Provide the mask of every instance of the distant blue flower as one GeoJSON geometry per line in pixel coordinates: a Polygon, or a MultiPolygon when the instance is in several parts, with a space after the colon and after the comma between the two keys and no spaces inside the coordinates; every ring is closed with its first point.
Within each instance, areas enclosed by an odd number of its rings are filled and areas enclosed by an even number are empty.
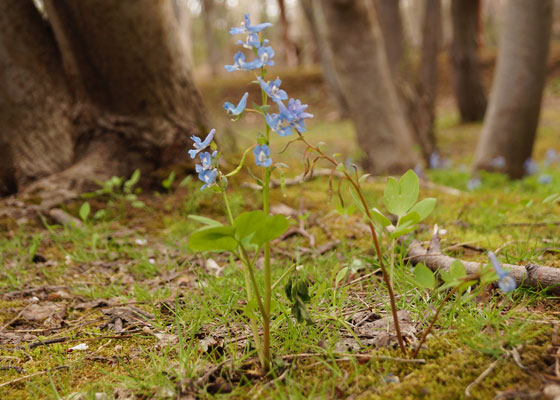
{"type": "Polygon", "coordinates": [[[270,157],[270,149],[266,144],[262,144],[264,145],[256,146],[253,151],[255,157],[255,161],[257,165],[265,167],[269,167],[272,163],[272,159],[270,157]]]}
{"type": "Polygon", "coordinates": [[[434,169],[436,169],[440,167],[441,165],[440,161],[439,154],[438,152],[433,152],[430,154],[429,163],[429,168],[434,169]]]}
{"type": "Polygon", "coordinates": [[[466,186],[469,191],[472,191],[480,187],[481,186],[481,182],[480,178],[476,177],[475,178],[471,178],[467,183],[466,186]]]}
{"type": "Polygon", "coordinates": [[[557,155],[556,151],[553,149],[550,148],[546,150],[545,166],[550,166],[550,165],[560,161],[560,155],[557,155]]]}
{"type": "Polygon", "coordinates": [[[229,72],[232,72],[238,70],[242,70],[249,71],[257,69],[262,67],[263,63],[259,57],[250,62],[246,62],[246,57],[243,52],[239,51],[234,56],[234,65],[225,65],[225,69],[229,72]]]}
{"type": "Polygon", "coordinates": [[[260,60],[262,62],[262,66],[268,65],[269,66],[273,66],[275,62],[271,59],[273,58],[275,53],[272,47],[268,46],[266,47],[261,47],[259,48],[257,53],[260,60]]]}
{"type": "Polygon", "coordinates": [[[212,169],[204,170],[200,171],[198,177],[205,184],[201,187],[201,191],[208,187],[215,183],[217,176],[217,170],[218,169],[214,168],[212,169]]]}
{"type": "Polygon", "coordinates": [[[241,23],[241,27],[235,27],[230,29],[230,34],[233,35],[247,33],[258,33],[267,28],[272,26],[272,24],[267,22],[268,23],[263,23],[253,26],[250,25],[250,19],[249,14],[245,14],[244,19],[245,20],[241,23]]]}
{"type": "Polygon", "coordinates": [[[488,251],[488,256],[494,269],[497,274],[499,278],[498,284],[500,289],[505,292],[510,292],[516,289],[517,285],[514,279],[510,275],[509,277],[509,272],[504,270],[498,260],[496,256],[492,251],[488,251]]]}
{"type": "Polygon", "coordinates": [[[194,149],[188,151],[189,155],[190,155],[191,159],[194,159],[198,153],[208,147],[212,141],[215,133],[215,129],[212,129],[207,136],[203,141],[198,137],[193,135],[191,138],[192,139],[194,143],[193,145],[194,149]]]}
{"type": "Polygon", "coordinates": [[[524,168],[526,172],[528,175],[532,175],[538,173],[540,169],[538,165],[533,159],[529,158],[524,162],[524,168]]]}
{"type": "Polygon", "coordinates": [[[236,106],[229,102],[224,103],[223,107],[227,112],[230,115],[237,116],[241,114],[245,109],[246,108],[246,104],[249,93],[247,91],[236,106]]]}
{"type": "Polygon", "coordinates": [[[541,174],[538,178],[538,183],[543,185],[550,184],[552,181],[552,176],[548,174],[541,174]]]}
{"type": "Polygon", "coordinates": [[[269,82],[267,82],[260,77],[257,78],[261,87],[270,98],[274,101],[279,101],[286,100],[289,98],[285,90],[280,89],[281,81],[279,78],[269,82]]]}
{"type": "Polygon", "coordinates": [[[498,156],[491,160],[490,165],[495,168],[499,170],[500,170],[504,169],[506,165],[506,161],[504,157],[502,156],[498,156]]]}

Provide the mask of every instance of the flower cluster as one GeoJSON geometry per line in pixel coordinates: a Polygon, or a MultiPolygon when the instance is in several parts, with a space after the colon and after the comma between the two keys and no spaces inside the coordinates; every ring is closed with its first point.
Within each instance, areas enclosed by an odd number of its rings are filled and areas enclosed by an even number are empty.
{"type": "Polygon", "coordinates": [[[498,275],[499,279],[498,284],[500,289],[505,292],[510,292],[516,289],[516,282],[509,274],[509,272],[503,269],[496,256],[492,251],[488,251],[488,256],[495,271],[498,275]]]}
{"type": "MultiPolygon", "coordinates": [[[[314,116],[304,111],[308,106],[295,99],[289,99],[288,94],[280,88],[282,82],[279,78],[269,81],[264,80],[265,67],[274,65],[274,50],[268,44],[268,40],[261,40],[259,33],[273,24],[263,23],[253,26],[247,13],[240,27],[231,28],[230,35],[247,34],[246,40],[238,40],[237,44],[251,50],[258,57],[248,62],[247,57],[241,50],[234,55],[234,64],[225,66],[226,70],[230,72],[239,70],[252,71],[261,68],[261,73],[256,77],[263,93],[278,106],[278,113],[268,113],[268,109],[261,111],[269,128],[282,136],[292,135],[292,128],[302,133],[306,130],[304,120],[314,116]],[[288,101],[286,106],[283,101],[288,101]]],[[[258,145],[254,150],[256,165],[268,167],[272,164],[268,143],[258,145]]],[[[240,116],[245,109],[248,94],[246,93],[236,107],[232,103],[226,102],[224,107],[231,116],[240,116]]]]}
{"type": "Polygon", "coordinates": [[[214,184],[218,176],[217,159],[218,151],[208,152],[201,152],[211,145],[215,133],[215,129],[212,129],[203,141],[198,137],[193,135],[191,138],[194,142],[193,149],[188,151],[190,157],[193,159],[198,155],[200,159],[200,164],[197,164],[195,168],[199,178],[204,184],[201,189],[202,190],[214,184]]]}

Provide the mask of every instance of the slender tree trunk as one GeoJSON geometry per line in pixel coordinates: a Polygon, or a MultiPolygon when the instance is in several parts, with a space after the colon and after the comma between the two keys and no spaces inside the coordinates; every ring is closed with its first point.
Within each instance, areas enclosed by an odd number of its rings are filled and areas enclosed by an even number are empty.
{"type": "Polygon", "coordinates": [[[380,26],[383,36],[390,69],[394,76],[400,76],[404,54],[405,44],[403,27],[400,8],[400,0],[375,0],[374,2],[380,26]]]}
{"type": "Polygon", "coordinates": [[[453,38],[451,48],[451,60],[453,71],[453,84],[456,98],[462,121],[464,122],[479,121],[483,119],[486,108],[486,98],[482,81],[482,77],[478,52],[478,40],[480,5],[480,0],[453,0],[451,4],[451,10],[453,33],[453,38]]]}
{"type": "Polygon", "coordinates": [[[318,21],[321,30],[325,37],[334,56],[334,65],[355,126],[359,143],[365,154],[363,161],[364,170],[374,173],[399,173],[416,165],[417,158],[413,150],[413,140],[400,105],[391,75],[380,32],[377,25],[369,20],[368,10],[362,0],[325,0],[320,2],[320,17],[318,21]]]}
{"type": "MultiPolygon", "coordinates": [[[[58,51],[48,30],[41,28],[42,21],[9,17],[15,7],[7,7],[0,20],[3,32],[27,32],[21,47],[16,47],[2,35],[0,49],[6,45],[6,56],[0,58],[12,66],[12,73],[1,78],[0,85],[9,85],[17,75],[21,83],[12,90],[13,96],[7,98],[10,108],[2,107],[1,118],[4,142],[8,142],[14,164],[20,169],[19,175],[29,177],[25,183],[43,175],[49,175],[23,188],[27,194],[39,193],[44,205],[53,204],[96,186],[95,180],[105,180],[113,175],[126,176],[138,168],[146,175],[158,168],[185,160],[185,150],[190,144],[188,137],[193,134],[205,134],[204,109],[190,73],[185,38],[178,29],[171,2],[146,0],[47,0],[45,6],[56,40],[58,51]],[[34,171],[27,158],[36,160],[53,159],[52,166],[39,166],[40,173],[34,171]],[[26,122],[32,129],[25,135],[18,126],[26,120],[26,113],[36,122],[26,122]],[[27,155],[21,156],[18,141],[25,141],[27,155]],[[71,102],[65,82],[72,93],[72,121],[67,105],[71,102]],[[3,121],[5,117],[14,119],[11,123],[3,121]]],[[[5,4],[20,5],[28,1],[3,0],[5,4]]],[[[15,35],[14,44],[23,41],[15,35]]],[[[0,99],[6,91],[2,89],[0,99]]]]}
{"type": "Polygon", "coordinates": [[[13,0],[1,0],[0,5],[0,196],[14,193],[33,181],[57,172],[71,164],[74,155],[70,111],[71,97],[61,72],[62,68],[52,32],[31,1],[13,0]]]}
{"type": "Polygon", "coordinates": [[[438,57],[441,46],[442,32],[442,19],[441,0],[426,0],[423,28],[422,45],[422,50],[419,70],[418,91],[418,105],[417,118],[414,122],[417,127],[417,136],[425,158],[428,159],[431,154],[436,150],[434,127],[435,117],[435,105],[437,93],[438,79],[438,57]]]}
{"type": "Polygon", "coordinates": [[[215,5],[214,0],[202,0],[202,13],[204,29],[204,34],[208,56],[208,63],[209,63],[212,76],[216,76],[223,67],[219,63],[219,57],[215,34],[214,33],[215,11],[215,5]]]}
{"type": "Polygon", "coordinates": [[[537,128],[544,84],[552,18],[552,0],[508,0],[506,4],[496,69],[489,105],[482,132],[475,154],[474,169],[496,170],[491,160],[501,156],[505,161],[505,167],[501,170],[513,178],[520,178],[524,173],[524,163],[531,155],[537,128]]]}
{"type": "Polygon", "coordinates": [[[301,4],[317,49],[322,70],[323,76],[337,105],[341,116],[346,118],[349,114],[349,110],[347,102],[344,97],[338,77],[334,68],[334,58],[324,35],[320,34],[316,18],[318,6],[317,2],[313,0],[301,0],[301,4]]]}
{"type": "Polygon", "coordinates": [[[298,64],[298,60],[297,47],[295,42],[291,39],[289,31],[289,21],[287,15],[285,1],[283,0],[278,0],[278,4],[280,12],[280,23],[282,43],[281,48],[281,58],[283,58],[287,66],[294,66],[298,64]]]}

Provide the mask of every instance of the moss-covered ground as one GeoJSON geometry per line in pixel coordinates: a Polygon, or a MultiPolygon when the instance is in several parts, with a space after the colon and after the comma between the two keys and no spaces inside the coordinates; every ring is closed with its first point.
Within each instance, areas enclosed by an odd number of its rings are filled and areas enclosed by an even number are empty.
{"type": "MultiPolygon", "coordinates": [[[[107,197],[88,198],[92,211],[80,227],[63,226],[47,216],[33,213],[3,216],[0,221],[0,399],[252,398],[463,399],[470,384],[470,398],[538,398],[546,386],[560,380],[557,363],[559,311],[557,298],[549,290],[522,288],[506,295],[491,287],[475,297],[457,297],[444,307],[440,320],[418,355],[424,363],[407,363],[394,343],[370,342],[367,333],[355,339],[350,332],[365,323],[385,318],[389,310],[384,286],[375,271],[376,262],[359,214],[342,208],[335,196],[330,200],[327,177],[272,191],[272,204],[294,213],[294,225],[301,222],[316,244],[297,234],[273,245],[275,280],[295,259],[302,267],[296,273],[310,281],[312,325],[295,323],[282,290],[276,291],[273,324],[273,352],[277,360],[276,376],[263,378],[257,370],[243,311],[246,304],[239,261],[224,254],[193,254],[187,247],[188,235],[199,226],[186,216],[194,213],[225,221],[221,199],[205,190],[194,179],[178,176],[171,188],[145,189],[139,196],[146,206],[136,209],[118,190],[110,203],[107,197]],[[338,239],[338,245],[320,255],[318,247],[338,239]],[[346,266],[349,272],[337,286],[335,276],[346,266]],[[106,210],[103,218],[92,218],[98,210],[106,210]],[[80,343],[88,348],[69,350],[80,343]]],[[[444,94],[438,108],[437,133],[441,156],[452,163],[445,168],[425,171],[427,178],[441,186],[421,189],[420,197],[436,197],[439,204],[415,235],[421,241],[429,240],[433,223],[444,228],[443,253],[465,260],[487,262],[486,251],[495,250],[502,261],[521,265],[529,261],[560,268],[560,204],[550,196],[560,192],[560,163],[545,164],[547,149],[560,150],[560,116],[556,81],[553,75],[547,88],[534,156],[542,171],[515,182],[496,174],[482,174],[480,187],[468,190],[469,168],[481,124],[460,125],[452,100],[444,94]],[[542,174],[550,175],[550,182],[542,184],[542,174]],[[445,188],[459,189],[459,195],[445,188]]],[[[338,119],[315,69],[286,78],[288,90],[310,103],[317,118],[309,124],[308,138],[351,162],[360,158],[359,146],[354,141],[351,121],[338,119]]],[[[410,346],[426,327],[444,296],[417,289],[411,281],[411,266],[397,256],[395,283],[398,308],[408,312],[405,323],[411,329],[410,346]]],[[[238,82],[220,81],[202,85],[205,99],[216,116],[220,103],[243,94],[243,77],[238,82]]],[[[251,177],[243,172],[229,182],[233,213],[260,207],[259,192],[241,185],[251,177]]],[[[226,159],[231,164],[256,131],[257,122],[250,119],[229,125],[239,149],[226,159]]],[[[371,205],[383,210],[384,177],[365,182],[365,191],[371,205]]],[[[290,166],[287,176],[298,175],[303,149],[296,144],[278,157],[290,166]]],[[[64,205],[65,212],[76,217],[85,199],[64,205]]],[[[229,143],[225,128],[220,129],[223,143],[229,143]]]]}

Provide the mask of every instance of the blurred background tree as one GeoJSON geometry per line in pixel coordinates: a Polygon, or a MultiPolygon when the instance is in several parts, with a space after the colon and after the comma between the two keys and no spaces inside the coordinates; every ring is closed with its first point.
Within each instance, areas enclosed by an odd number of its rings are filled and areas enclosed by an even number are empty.
{"type": "MultiPolygon", "coordinates": [[[[362,166],[371,173],[398,173],[412,167],[430,164],[438,150],[436,112],[454,96],[460,121],[466,123],[485,119],[473,164],[474,170],[496,169],[492,160],[502,156],[507,163],[503,171],[516,178],[524,174],[524,163],[531,155],[539,119],[549,41],[560,37],[559,0],[285,0],[81,0],[0,0],[0,194],[41,193],[42,199],[71,197],[113,175],[128,175],[139,167],[145,177],[160,177],[159,171],[184,160],[191,134],[203,135],[210,125],[218,127],[226,146],[232,147],[235,134],[226,124],[220,104],[243,93],[234,76],[224,74],[223,64],[230,63],[235,50],[228,29],[239,24],[245,13],[250,13],[254,23],[269,21],[275,25],[268,33],[276,51],[274,70],[284,77],[284,85],[311,103],[319,118],[310,125],[348,118],[354,127],[362,166]],[[204,106],[197,86],[203,88],[204,106]]],[[[250,126],[253,117],[248,115],[245,122],[250,126]]]]}

